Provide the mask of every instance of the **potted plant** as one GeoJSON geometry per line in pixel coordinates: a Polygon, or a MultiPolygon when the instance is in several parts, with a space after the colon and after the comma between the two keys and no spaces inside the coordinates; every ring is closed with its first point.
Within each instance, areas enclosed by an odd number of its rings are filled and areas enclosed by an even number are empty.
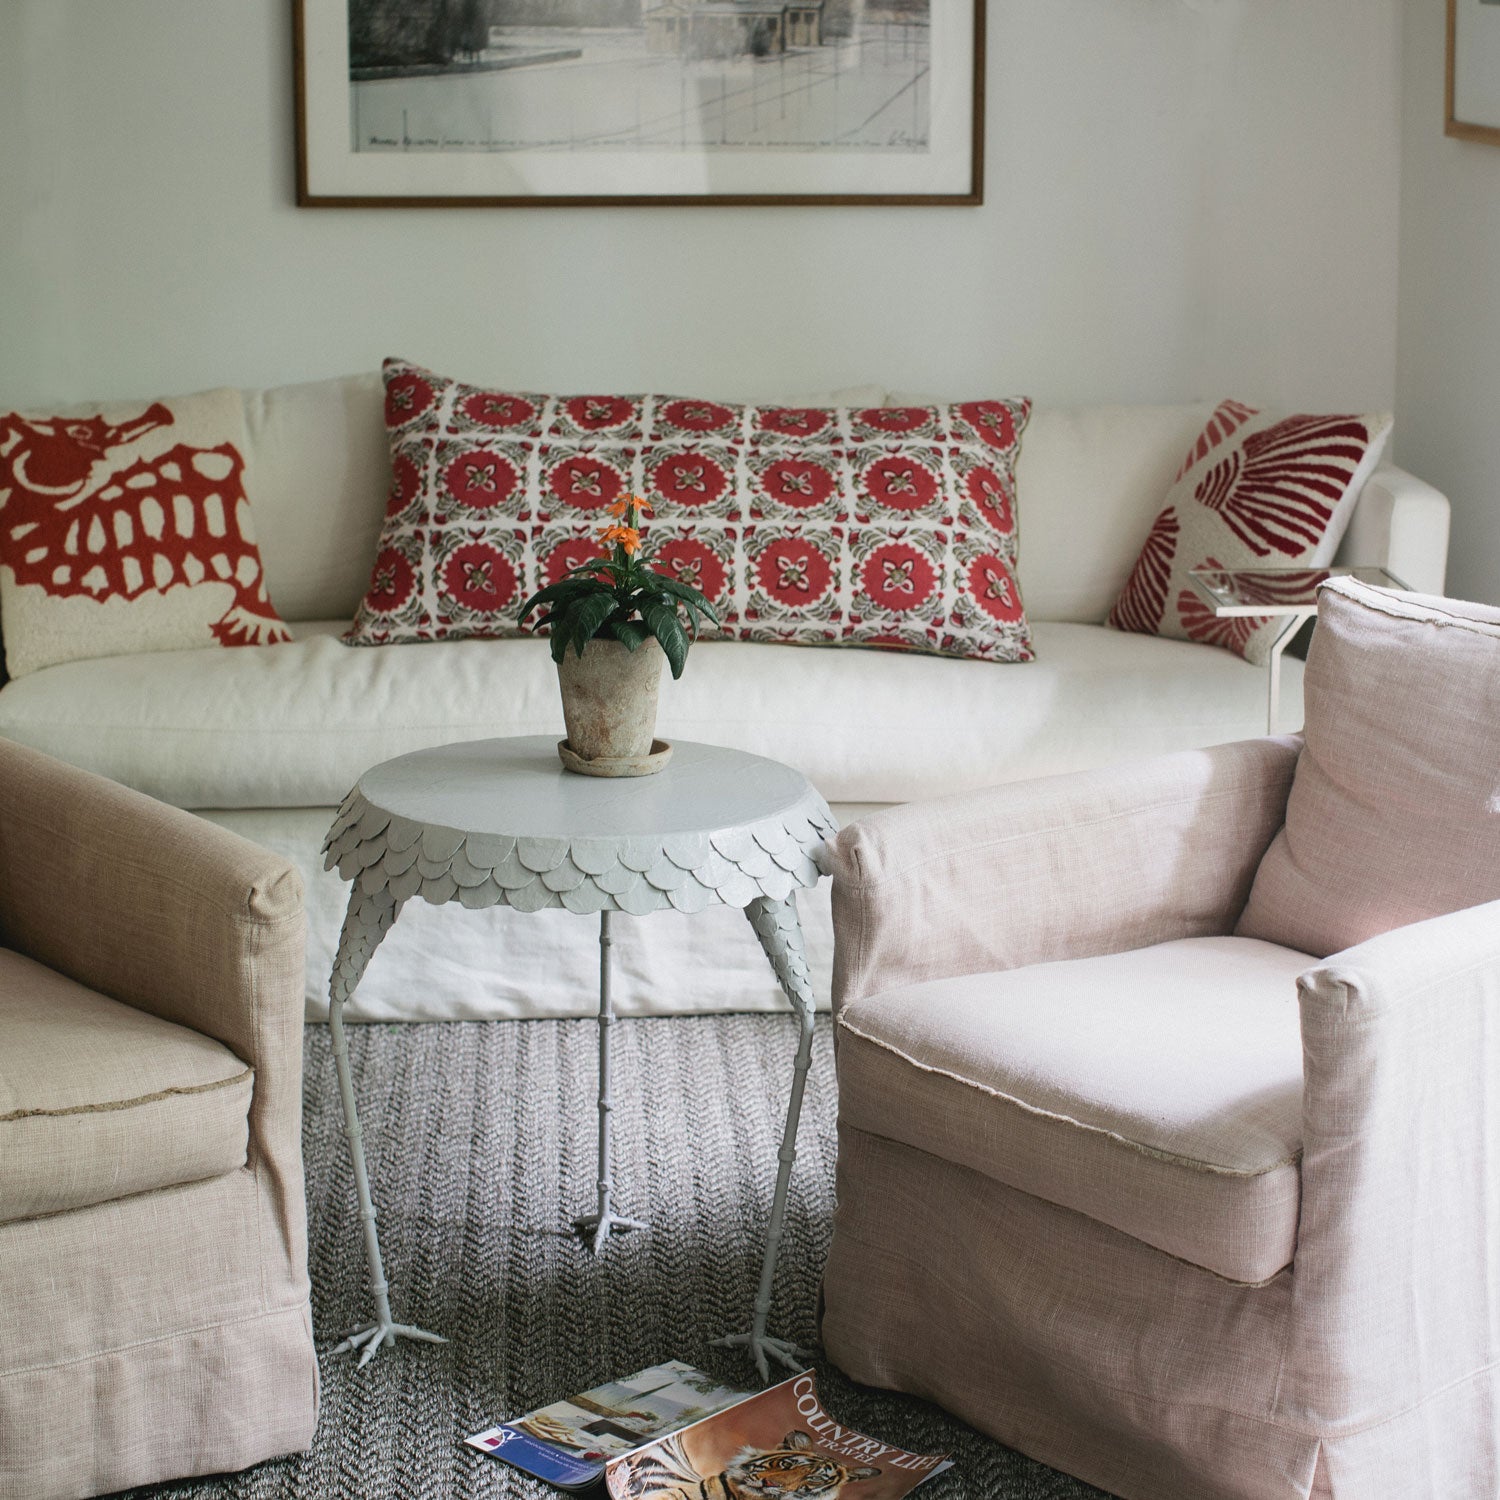
{"type": "Polygon", "coordinates": [[[613,518],[598,534],[612,549],[605,557],[582,564],[528,598],[520,610],[519,623],[541,608],[537,624],[549,627],[552,658],[557,664],[567,735],[558,750],[566,768],[585,774],[608,776],[647,775],[664,768],[672,747],[654,739],[660,670],[664,658],[675,680],[680,677],[701,616],[719,624],[714,607],[699,591],[650,568],[641,549],[642,513],[653,509],[645,497],[627,496],[608,507],[613,518]]]}

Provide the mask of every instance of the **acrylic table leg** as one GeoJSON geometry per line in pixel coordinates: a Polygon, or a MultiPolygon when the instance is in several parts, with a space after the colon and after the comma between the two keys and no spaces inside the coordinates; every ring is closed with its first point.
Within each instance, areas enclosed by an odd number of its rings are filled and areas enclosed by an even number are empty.
{"type": "Polygon", "coordinates": [[[381,938],[394,921],[401,905],[385,889],[370,896],[362,892],[357,881],[351,895],[330,986],[330,1029],[347,1142],[353,1168],[371,1290],[376,1306],[377,1320],[355,1330],[331,1351],[335,1354],[361,1349],[359,1364],[362,1368],[383,1345],[392,1345],[398,1336],[439,1343],[447,1341],[440,1335],[394,1321],[389,1300],[352,1079],[342,1013],[381,938]]]}
{"type": "Polygon", "coordinates": [[[1282,656],[1307,619],[1312,617],[1311,612],[1302,612],[1294,615],[1272,644],[1268,661],[1268,701],[1267,734],[1276,734],[1280,709],[1280,673],[1282,656]]]}
{"type": "Polygon", "coordinates": [[[596,1256],[611,1234],[649,1227],[646,1223],[617,1214],[613,1210],[611,1035],[614,1023],[611,976],[611,911],[600,912],[600,968],[598,1094],[598,1161],[596,1211],[575,1220],[574,1226],[586,1239],[596,1256]]]}
{"type": "Polygon", "coordinates": [[[770,1379],[768,1356],[792,1370],[801,1369],[811,1352],[767,1334],[775,1272],[785,1225],[785,1214],[805,1086],[810,1066],[815,1014],[815,1001],[794,897],[778,902],[761,896],[745,909],[781,986],[793,1006],[799,1022],[799,1038],[778,1160],[778,1170],[751,1329],[714,1340],[718,1345],[748,1348],[763,1382],[770,1379]]]}

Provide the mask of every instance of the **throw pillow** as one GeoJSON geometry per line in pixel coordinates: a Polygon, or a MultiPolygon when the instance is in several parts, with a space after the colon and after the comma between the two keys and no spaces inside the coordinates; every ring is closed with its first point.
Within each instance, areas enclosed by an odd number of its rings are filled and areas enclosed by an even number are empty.
{"type": "Polygon", "coordinates": [[[67,660],[148,651],[288,641],[292,638],[268,599],[244,484],[247,435],[242,400],[232,389],[164,401],[116,404],[63,415],[0,414],[0,623],[8,671],[13,678],[67,660]]]}
{"type": "Polygon", "coordinates": [[[610,503],[628,493],[645,494],[655,506],[646,541],[651,562],[707,594],[721,614],[721,637],[786,643],[884,646],[1005,661],[1030,660],[1032,650],[1017,581],[1014,464],[1030,404],[1023,399],[898,408],[752,406],[656,395],[559,396],[482,390],[392,359],[385,364],[386,413],[392,448],[393,487],[369,590],[345,639],[352,644],[518,635],[517,607],[531,592],[603,550],[594,537],[610,503]]]}
{"type": "Polygon", "coordinates": [[[1341,576],[1324,585],[1304,676],[1305,740],[1291,789],[1285,824],[1260,864],[1237,934],[1271,941],[1322,957],[1396,927],[1500,897],[1500,812],[1495,747],[1500,740],[1500,609],[1375,588],[1341,576]]]}
{"type": "Polygon", "coordinates": [[[1277,617],[1217,618],[1198,597],[1186,576],[1191,569],[1320,566],[1331,562],[1363,484],[1378,462],[1391,426],[1390,415],[1271,415],[1234,401],[1222,401],[1187,455],[1107,623],[1118,629],[1217,644],[1263,664],[1285,620],[1277,617]]]}

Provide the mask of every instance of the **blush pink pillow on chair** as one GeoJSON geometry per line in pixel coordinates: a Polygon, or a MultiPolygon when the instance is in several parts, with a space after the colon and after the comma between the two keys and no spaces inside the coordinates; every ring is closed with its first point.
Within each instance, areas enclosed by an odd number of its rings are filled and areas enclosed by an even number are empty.
{"type": "Polygon", "coordinates": [[[1285,824],[1262,860],[1237,932],[1324,957],[1391,929],[1500,897],[1500,609],[1455,600],[1384,590],[1339,577],[1324,585],[1304,678],[1305,740],[1290,793],[1285,824]]]}

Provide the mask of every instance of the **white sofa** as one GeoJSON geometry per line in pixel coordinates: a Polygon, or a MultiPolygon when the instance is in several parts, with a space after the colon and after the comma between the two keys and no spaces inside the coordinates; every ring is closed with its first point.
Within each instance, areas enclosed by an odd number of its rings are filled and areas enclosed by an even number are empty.
{"type": "MultiPolygon", "coordinates": [[[[553,665],[536,640],[350,648],[338,642],[367,584],[389,480],[380,377],[373,374],[244,394],[251,436],[246,473],[271,597],[298,637],[292,645],[145,654],[59,664],[0,687],[0,733],[204,815],[293,858],[308,881],[308,1014],[320,1017],[347,891],[317,853],[335,806],[367,766],[422,745],[511,734],[563,733],[553,665]]],[[[1215,647],[1114,632],[1101,624],[1190,443],[1212,408],[1202,405],[1036,409],[1024,438],[1018,473],[1021,584],[1038,651],[1034,663],[1003,665],[857,650],[704,641],[693,649],[683,680],[664,684],[660,733],[768,754],[802,768],[846,821],[865,807],[1259,735],[1265,731],[1266,671],[1215,647]]],[[[411,903],[384,943],[348,1012],[351,1019],[475,1018],[589,1013],[596,1001],[592,929],[565,912],[470,911],[411,903]]],[[[694,918],[664,913],[616,929],[622,1012],[773,1008],[784,1004],[741,915],[719,908],[694,918]]],[[[1443,495],[1397,468],[1378,469],[1361,494],[1339,560],[1382,565],[1419,591],[1443,591],[1449,508],[1443,495]]],[[[826,888],[802,901],[819,993],[826,998],[831,945],[826,888]]],[[[1287,728],[1300,723],[1300,661],[1287,660],[1282,681],[1287,728]]],[[[870,405],[887,394],[869,387],[840,397],[870,405]]]]}

